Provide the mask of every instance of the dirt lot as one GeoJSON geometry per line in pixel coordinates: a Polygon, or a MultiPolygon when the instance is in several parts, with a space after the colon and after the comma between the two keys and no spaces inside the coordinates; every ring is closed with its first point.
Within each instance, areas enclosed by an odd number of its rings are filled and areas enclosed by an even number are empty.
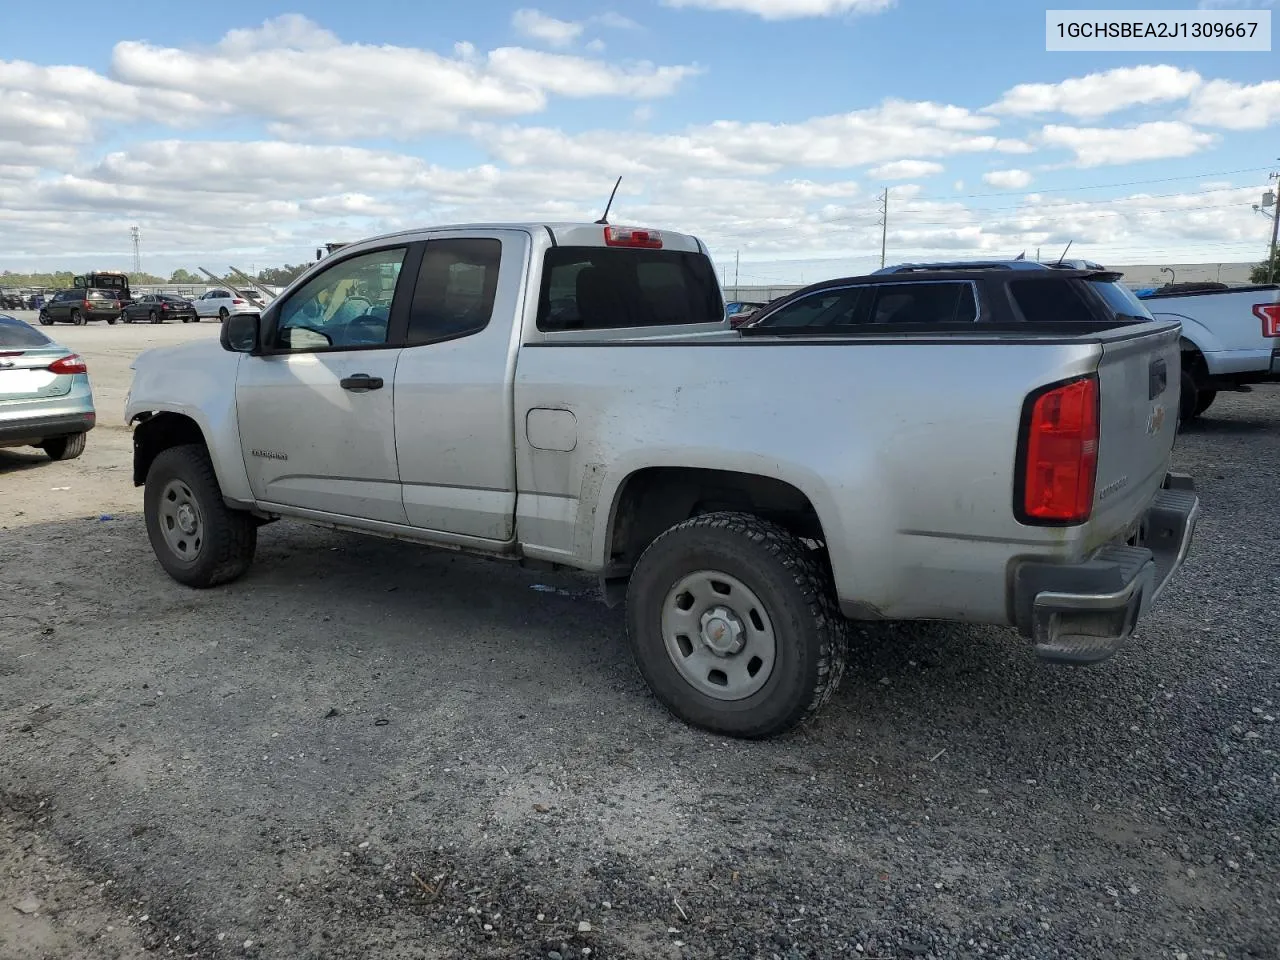
{"type": "Polygon", "coordinates": [[[131,357],[145,346],[217,333],[202,326],[57,328],[57,336],[89,359],[101,416],[82,460],[53,465],[36,452],[0,451],[0,957],[545,958],[1071,957],[1280,958],[1280,803],[1276,500],[1280,476],[1280,389],[1224,397],[1180,441],[1175,464],[1198,477],[1206,512],[1191,560],[1130,649],[1107,664],[1080,671],[1041,666],[1008,631],[926,625],[861,629],[844,687],[815,725],[769,744],[731,743],[690,730],[666,716],[647,693],[626,655],[622,615],[593,601],[587,583],[284,522],[263,529],[256,568],[239,584],[195,593],[165,578],[150,555],[129,473],[129,433],[119,421],[131,357]]]}

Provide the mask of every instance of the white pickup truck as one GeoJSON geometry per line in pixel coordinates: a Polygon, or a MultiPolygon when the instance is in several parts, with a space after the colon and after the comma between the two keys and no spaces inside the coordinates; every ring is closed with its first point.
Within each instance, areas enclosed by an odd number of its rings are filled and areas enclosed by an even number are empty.
{"type": "Polygon", "coordinates": [[[1120,646],[1186,555],[1199,506],[1190,479],[1168,473],[1178,405],[1178,325],[1154,321],[1111,274],[1089,270],[936,268],[910,274],[828,281],[772,304],[747,328],[731,330],[707,249],[693,236],[627,227],[554,223],[427,228],[347,245],[300,277],[260,315],[230,315],[217,342],[150,350],[138,359],[127,407],[150,541],[161,566],[180,583],[205,588],[236,579],[250,567],[260,524],[284,518],[593,573],[610,603],[626,598],[630,649],[657,698],[680,718],[713,731],[752,738],[777,734],[812,715],[834,690],[844,668],[848,619],[942,619],[1014,626],[1042,658],[1077,664],[1106,658],[1120,646]]]}
{"type": "Polygon", "coordinates": [[[1190,420],[1207,410],[1221,390],[1238,391],[1256,383],[1280,382],[1280,285],[1258,285],[1254,286],[1184,292],[1153,293],[1140,298],[1155,318],[1177,321],[1182,325],[1182,359],[1181,420],[1190,420]]]}

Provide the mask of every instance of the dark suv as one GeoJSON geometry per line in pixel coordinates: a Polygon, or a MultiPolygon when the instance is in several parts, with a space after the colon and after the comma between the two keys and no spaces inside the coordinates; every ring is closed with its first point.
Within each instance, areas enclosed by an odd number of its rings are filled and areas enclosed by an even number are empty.
{"type": "Polygon", "coordinates": [[[59,322],[68,322],[78,325],[95,320],[105,320],[109,324],[115,324],[121,315],[122,308],[113,291],[77,288],[57,292],[40,310],[39,321],[43,326],[59,322]]]}

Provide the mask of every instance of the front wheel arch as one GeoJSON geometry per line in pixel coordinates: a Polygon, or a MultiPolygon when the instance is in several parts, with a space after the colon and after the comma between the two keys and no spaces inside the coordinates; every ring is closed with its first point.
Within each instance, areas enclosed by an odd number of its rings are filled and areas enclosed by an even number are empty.
{"type": "Polygon", "coordinates": [[[140,421],[133,431],[133,482],[136,487],[144,485],[151,466],[158,455],[171,447],[189,444],[198,444],[208,447],[206,438],[198,423],[189,416],[166,411],[153,414],[140,421]]]}

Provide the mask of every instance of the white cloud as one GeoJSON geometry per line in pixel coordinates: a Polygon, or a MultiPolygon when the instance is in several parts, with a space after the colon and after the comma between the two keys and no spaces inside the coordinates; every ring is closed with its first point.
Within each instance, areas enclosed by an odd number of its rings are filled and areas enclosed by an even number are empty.
{"type": "Polygon", "coordinates": [[[515,116],[542,111],[550,93],[576,97],[609,96],[640,98],[670,95],[682,81],[699,71],[694,66],[658,66],[648,63],[624,64],[506,46],[481,56],[470,43],[457,43],[453,57],[418,48],[347,43],[300,15],[292,14],[268,21],[258,28],[231,31],[211,50],[167,48],[130,40],[115,45],[111,70],[117,82],[143,94],[186,102],[188,115],[230,114],[264,118],[276,134],[358,139],[413,136],[456,128],[462,116],[515,116]]]}
{"type": "Polygon", "coordinates": [[[1126,128],[1088,128],[1054,125],[1043,127],[1038,140],[1049,146],[1066,148],[1075,153],[1077,167],[1091,167],[1188,156],[1214,145],[1219,138],[1215,135],[1201,132],[1181,121],[1157,121],[1126,128]]]}
{"type": "Polygon", "coordinates": [[[918,179],[942,173],[945,169],[943,165],[935,162],[911,159],[904,159],[889,162],[878,166],[869,171],[871,176],[884,180],[918,179]]]}
{"type": "Polygon", "coordinates": [[[985,173],[982,178],[986,184],[1002,189],[1015,190],[1027,186],[1032,182],[1033,177],[1029,172],[1018,169],[1009,169],[985,173]]]}
{"type": "Polygon", "coordinates": [[[630,30],[640,29],[640,25],[636,21],[615,12],[608,12],[601,14],[595,15],[588,19],[593,23],[611,29],[630,30]]]}
{"type": "Polygon", "coordinates": [[[730,11],[752,14],[767,20],[780,20],[880,12],[893,6],[896,0],[663,0],[666,5],[676,7],[693,7],[716,11],[730,11]]]}
{"type": "Polygon", "coordinates": [[[1030,115],[1055,112],[1081,118],[1095,118],[1133,106],[1180,100],[1189,97],[1201,83],[1200,74],[1165,65],[1125,67],[1068,79],[1056,84],[1030,83],[1017,85],[1005,93],[1000,100],[987,109],[992,112],[1016,115],[1030,115]]]}
{"type": "Polygon", "coordinates": [[[683,81],[702,72],[697,66],[657,66],[646,61],[620,66],[602,61],[520,48],[499,48],[488,54],[488,66],[495,75],[521,85],[536,83],[542,90],[571,98],[618,96],[637,99],[671,96],[683,81]]]}
{"type": "Polygon", "coordinates": [[[958,107],[933,103],[888,100],[876,107],[789,123],[720,121],[669,134],[629,133],[624,137],[605,129],[572,135],[552,128],[479,125],[472,135],[504,162],[519,165],[554,165],[569,155],[603,174],[635,173],[660,174],[671,170],[739,175],[772,173],[787,167],[819,169],[844,169],[911,158],[982,152],[1025,153],[1032,149],[1027,143],[991,134],[998,121],[958,107]]]}
{"type": "Polygon", "coordinates": [[[557,19],[535,9],[520,8],[512,16],[512,26],[520,33],[533,39],[540,40],[553,46],[569,46],[580,37],[585,28],[582,23],[557,19]]]}
{"type": "Polygon", "coordinates": [[[1247,85],[1225,80],[1213,80],[1196,92],[1185,115],[1186,120],[1205,125],[1237,130],[1262,129],[1280,121],[1280,81],[1274,80],[1247,85]]]}

